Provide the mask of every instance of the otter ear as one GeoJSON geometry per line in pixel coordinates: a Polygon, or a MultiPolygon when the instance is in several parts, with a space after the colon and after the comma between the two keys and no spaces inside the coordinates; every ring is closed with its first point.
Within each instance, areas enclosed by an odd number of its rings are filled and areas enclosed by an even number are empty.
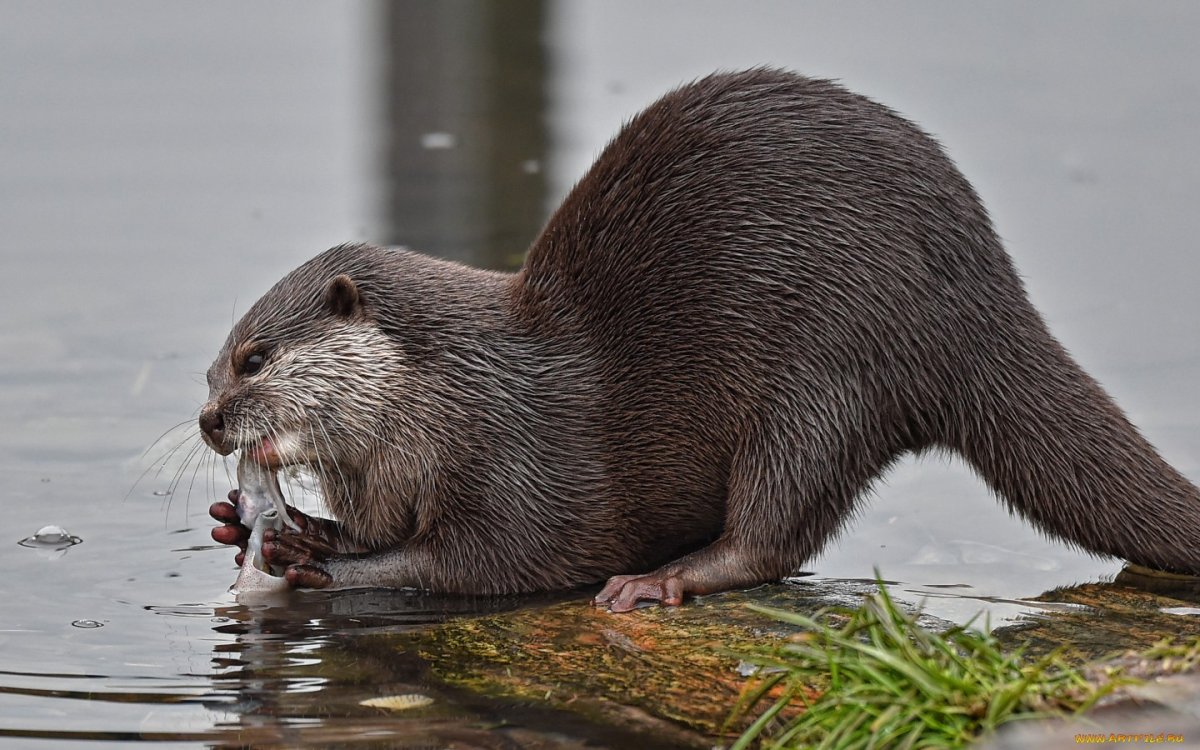
{"type": "Polygon", "coordinates": [[[324,301],[327,309],[337,317],[350,318],[358,316],[362,310],[362,303],[358,288],[355,283],[348,275],[341,274],[332,279],[326,291],[324,301]]]}

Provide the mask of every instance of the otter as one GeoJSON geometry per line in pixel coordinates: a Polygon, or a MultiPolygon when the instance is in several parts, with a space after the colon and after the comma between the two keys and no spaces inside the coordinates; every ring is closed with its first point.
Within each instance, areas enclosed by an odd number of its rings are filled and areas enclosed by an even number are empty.
{"type": "MultiPolygon", "coordinates": [[[[417,587],[446,593],[491,594],[563,589],[608,580],[594,602],[624,612],[641,600],[679,605],[685,596],[751,586],[789,576],[839,532],[872,482],[902,455],[936,449],[960,453],[1004,502],[1040,529],[1088,551],[1159,569],[1200,573],[1200,492],[1165,461],[1054,337],[1034,308],[975,191],[931,136],[887,107],[828,82],[768,68],[708,76],[669,93],[627,123],[548,221],[515,274],[479,270],[401,249],[346,244],[327,251],[284,277],[237,322],[208,373],[210,395],[199,419],[206,442],[223,455],[239,449],[271,467],[300,464],[315,474],[335,522],[293,513],[302,531],[283,530],[262,547],[294,587],[417,587]]],[[[217,542],[245,545],[246,531],[227,502],[212,507],[217,542]]]]}

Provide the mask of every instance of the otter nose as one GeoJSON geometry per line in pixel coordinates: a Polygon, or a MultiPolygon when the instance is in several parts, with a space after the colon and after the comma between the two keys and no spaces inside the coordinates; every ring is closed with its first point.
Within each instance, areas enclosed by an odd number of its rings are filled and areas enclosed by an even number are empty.
{"type": "Polygon", "coordinates": [[[218,410],[201,413],[199,420],[199,427],[208,437],[214,447],[219,447],[223,446],[224,431],[225,426],[222,413],[218,410]]]}

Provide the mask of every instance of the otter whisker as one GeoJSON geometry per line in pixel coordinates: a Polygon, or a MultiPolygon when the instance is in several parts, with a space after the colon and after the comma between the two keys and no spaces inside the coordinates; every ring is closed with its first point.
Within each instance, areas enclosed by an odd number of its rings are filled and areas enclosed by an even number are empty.
{"type": "MultiPolygon", "coordinates": [[[[211,460],[209,454],[202,452],[200,460],[196,462],[185,498],[184,520],[185,524],[189,515],[190,507],[190,500],[196,479],[204,465],[206,460],[211,460]]],[[[203,448],[203,442],[199,446],[203,448]]]]}
{"type": "Polygon", "coordinates": [[[230,473],[230,462],[228,456],[219,456],[217,459],[225,474],[227,486],[234,487],[238,484],[234,475],[230,473]]]}
{"type": "Polygon", "coordinates": [[[192,445],[185,453],[183,459],[178,467],[173,473],[168,482],[167,489],[169,496],[173,496],[193,459],[197,459],[201,455],[205,445],[202,440],[195,440],[192,445]]]}
{"type": "Polygon", "coordinates": [[[206,469],[204,473],[206,478],[206,499],[211,501],[220,497],[217,486],[216,473],[216,467],[218,462],[218,458],[216,454],[210,451],[206,457],[206,469]]]}
{"type": "MultiPolygon", "coordinates": [[[[319,419],[315,419],[309,422],[310,439],[314,446],[314,450],[317,460],[317,471],[323,491],[325,486],[331,479],[322,459],[322,453],[328,451],[329,455],[333,455],[333,446],[324,427],[323,422],[319,419]],[[324,437],[324,444],[319,446],[313,428],[314,424],[321,429],[324,437]],[[325,450],[317,450],[318,446],[325,450]]],[[[342,496],[349,502],[353,502],[349,488],[345,480],[343,472],[335,464],[335,469],[342,486],[342,496]]]]}
{"type": "MultiPolygon", "coordinates": [[[[202,440],[197,439],[186,453],[182,462],[169,481],[163,503],[164,517],[164,523],[169,525],[169,511],[179,487],[189,467],[195,462],[198,469],[205,456],[204,450],[206,446],[202,440]]],[[[186,516],[186,501],[185,503],[185,518],[186,516]]]]}
{"type": "MultiPolygon", "coordinates": [[[[198,436],[198,434],[190,436],[186,434],[177,441],[173,446],[164,449],[157,458],[147,464],[135,479],[122,499],[122,503],[126,502],[141,483],[152,470],[156,478],[160,475],[162,470],[181,446],[198,436]]],[[[147,454],[152,447],[162,441],[164,437],[172,431],[186,425],[189,421],[184,421],[163,433],[141,454],[139,461],[144,460],[147,454]]]]}
{"type": "MultiPolygon", "coordinates": [[[[280,461],[286,466],[288,464],[287,459],[281,454],[279,431],[277,427],[273,426],[268,426],[265,431],[268,440],[270,441],[279,457],[280,461]]],[[[291,472],[285,469],[277,473],[277,476],[282,476],[284,484],[287,490],[286,497],[292,500],[292,505],[295,506],[296,491],[294,487],[291,472]]]]}
{"type": "Polygon", "coordinates": [[[153,477],[158,478],[161,474],[162,470],[166,468],[179,449],[193,440],[199,440],[202,445],[203,441],[197,428],[196,434],[186,435],[172,448],[167,451],[157,463],[157,469],[153,477]]]}
{"type": "Polygon", "coordinates": [[[196,427],[197,431],[199,429],[195,422],[194,418],[190,418],[181,421],[165,430],[161,433],[151,442],[147,446],[139,456],[139,460],[144,459],[151,450],[165,437],[170,433],[182,427],[189,426],[196,427]]]}
{"type": "Polygon", "coordinates": [[[209,457],[208,484],[208,497],[212,500],[221,500],[225,498],[225,493],[220,490],[218,483],[217,472],[218,466],[224,467],[228,487],[235,487],[237,483],[229,478],[227,457],[210,452],[209,457]]]}

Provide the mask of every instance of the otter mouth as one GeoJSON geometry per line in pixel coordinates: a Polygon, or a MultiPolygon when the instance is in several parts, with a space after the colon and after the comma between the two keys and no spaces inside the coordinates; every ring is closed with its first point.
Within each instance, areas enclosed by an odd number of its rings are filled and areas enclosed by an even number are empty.
{"type": "Polygon", "coordinates": [[[263,437],[258,442],[243,449],[243,455],[258,464],[271,469],[279,469],[282,465],[282,461],[274,442],[268,437],[263,437]]]}
{"type": "Polygon", "coordinates": [[[287,450],[288,443],[294,442],[285,435],[276,440],[268,436],[263,437],[253,444],[243,447],[243,455],[250,460],[269,469],[276,470],[295,461],[294,451],[287,450]],[[293,454],[289,460],[288,454],[293,454]]]}

